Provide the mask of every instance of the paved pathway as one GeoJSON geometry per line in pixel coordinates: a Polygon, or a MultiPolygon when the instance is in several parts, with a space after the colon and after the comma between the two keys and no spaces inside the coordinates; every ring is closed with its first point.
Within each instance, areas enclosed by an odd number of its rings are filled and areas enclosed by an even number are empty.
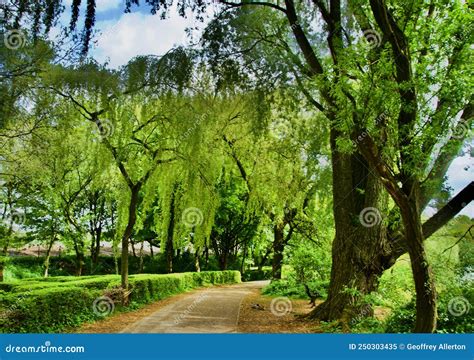
{"type": "Polygon", "coordinates": [[[164,307],[152,314],[130,325],[121,332],[125,333],[231,333],[236,331],[240,308],[240,304],[245,296],[251,293],[253,289],[258,289],[268,284],[268,281],[253,281],[229,286],[208,288],[195,291],[172,303],[164,307]]]}

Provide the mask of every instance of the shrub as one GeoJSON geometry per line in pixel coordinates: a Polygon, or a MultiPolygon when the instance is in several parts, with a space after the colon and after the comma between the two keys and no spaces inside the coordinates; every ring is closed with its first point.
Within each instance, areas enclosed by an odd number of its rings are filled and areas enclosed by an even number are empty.
{"type": "MultiPolygon", "coordinates": [[[[437,333],[470,333],[474,332],[474,320],[473,311],[470,304],[474,304],[474,292],[472,283],[458,285],[453,285],[450,289],[439,294],[438,305],[438,312],[437,333]]],[[[404,333],[411,332],[414,328],[416,312],[415,307],[415,299],[405,305],[394,310],[386,324],[386,332],[393,333],[404,333]]]]}
{"type": "Polygon", "coordinates": [[[76,326],[85,321],[97,318],[93,311],[92,306],[94,299],[100,296],[101,291],[88,289],[74,286],[69,287],[51,288],[34,290],[23,294],[23,296],[16,296],[15,302],[9,297],[7,302],[10,306],[3,313],[0,321],[2,332],[16,333],[31,332],[53,332],[60,331],[66,327],[76,326]]]}
{"type": "MultiPolygon", "coordinates": [[[[44,256],[15,256],[6,258],[4,273],[4,277],[6,281],[30,278],[42,278],[44,271],[44,256]]],[[[76,269],[76,260],[74,256],[70,255],[62,255],[50,257],[49,273],[52,277],[61,276],[71,276],[75,275],[76,269]]],[[[115,259],[111,256],[99,256],[98,263],[93,267],[90,256],[86,256],[84,262],[83,275],[94,275],[115,274],[115,259]]],[[[147,255],[143,257],[143,269],[142,273],[151,273],[166,274],[166,259],[164,254],[158,254],[153,257],[147,255]]],[[[188,252],[184,252],[173,258],[173,267],[176,272],[185,272],[194,270],[194,255],[188,252]]],[[[207,263],[202,260],[201,269],[204,271],[214,271],[219,270],[219,265],[217,260],[214,256],[210,256],[207,263]]],[[[140,258],[132,256],[129,259],[129,270],[130,274],[136,274],[140,273],[140,258]]],[[[229,263],[228,269],[240,269],[240,259],[237,259],[229,263]]],[[[121,259],[117,259],[119,268],[121,259]]]]}
{"type": "MultiPolygon", "coordinates": [[[[58,332],[70,327],[77,326],[86,321],[97,319],[101,314],[94,314],[93,307],[94,300],[101,296],[109,294],[119,286],[120,281],[119,276],[109,275],[110,276],[72,277],[68,280],[64,278],[59,279],[48,278],[53,281],[39,280],[4,284],[0,291],[0,331],[5,333],[34,332],[58,332]]],[[[182,273],[165,275],[143,274],[130,276],[131,302],[129,307],[123,308],[117,303],[117,310],[128,310],[135,309],[138,305],[165,298],[171,295],[201,286],[240,282],[240,273],[236,271],[224,271],[220,272],[182,273]]]]}

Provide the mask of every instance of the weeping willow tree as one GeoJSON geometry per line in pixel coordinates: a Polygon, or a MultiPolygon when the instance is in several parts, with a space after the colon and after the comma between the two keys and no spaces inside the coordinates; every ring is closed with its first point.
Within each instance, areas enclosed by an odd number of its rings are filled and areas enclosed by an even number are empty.
{"type": "Polygon", "coordinates": [[[214,110],[216,101],[213,97],[208,77],[202,76],[200,90],[188,90],[187,79],[192,73],[190,60],[182,50],[177,51],[162,58],[138,58],[130,63],[122,73],[114,75],[92,64],[87,64],[75,69],[53,68],[44,86],[58,99],[75,108],[77,116],[89,124],[92,144],[100,144],[97,152],[104,170],[112,165],[118,184],[118,211],[117,232],[121,237],[121,268],[123,290],[128,288],[128,250],[130,239],[134,233],[142,228],[148,211],[154,202],[158,201],[160,209],[156,232],[162,234],[163,246],[168,252],[168,270],[173,271],[171,263],[174,243],[191,236],[195,247],[199,249],[208,241],[217,202],[213,192],[213,185],[220,172],[221,155],[215,144],[214,135],[220,114],[214,110]]]}
{"type": "Polygon", "coordinates": [[[290,88],[281,88],[256,100],[255,94],[251,92],[240,96],[244,99],[252,99],[253,103],[244,117],[242,113],[235,112],[223,129],[222,136],[225,151],[246,185],[247,193],[246,205],[248,217],[262,216],[264,222],[273,229],[273,238],[271,252],[273,252],[273,277],[277,279],[281,278],[284,249],[295,233],[313,237],[315,228],[312,217],[315,209],[316,190],[327,186],[329,168],[327,163],[328,151],[325,140],[329,131],[323,127],[318,127],[314,119],[315,114],[311,110],[295,106],[299,100],[296,92],[290,88]],[[310,131],[319,136],[309,140],[306,135],[310,131]]]}

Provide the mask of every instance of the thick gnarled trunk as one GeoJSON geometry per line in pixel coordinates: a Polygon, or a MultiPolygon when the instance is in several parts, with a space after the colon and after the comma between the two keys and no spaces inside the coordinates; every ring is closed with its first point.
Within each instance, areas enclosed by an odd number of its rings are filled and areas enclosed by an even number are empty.
{"type": "Polygon", "coordinates": [[[345,324],[355,317],[371,315],[371,308],[361,302],[362,296],[376,290],[378,286],[378,278],[388,266],[386,256],[390,251],[386,230],[381,218],[387,197],[380,182],[370,170],[366,161],[358,154],[351,155],[340,153],[337,149],[335,141],[337,135],[336,130],[331,130],[332,161],[333,177],[333,209],[336,233],[332,246],[332,263],[330,285],[327,299],[312,312],[311,316],[325,321],[342,320],[345,324]]]}

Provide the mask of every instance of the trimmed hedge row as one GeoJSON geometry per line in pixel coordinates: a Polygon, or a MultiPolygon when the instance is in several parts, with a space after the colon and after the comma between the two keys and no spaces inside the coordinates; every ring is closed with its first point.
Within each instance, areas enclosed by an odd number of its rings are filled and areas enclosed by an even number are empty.
{"type": "MultiPolygon", "coordinates": [[[[68,281],[29,281],[27,285],[21,282],[17,284],[2,284],[9,286],[11,291],[6,292],[5,287],[0,290],[0,333],[31,333],[60,332],[65,329],[77,326],[87,321],[92,321],[102,317],[99,310],[94,311],[94,302],[101,297],[110,293],[120,285],[120,279],[117,275],[82,278],[73,278],[68,281]]],[[[123,308],[116,300],[114,306],[117,311],[136,308],[140,305],[165,298],[171,295],[198,287],[216,284],[227,284],[240,282],[240,273],[235,271],[212,272],[163,274],[148,274],[132,275],[129,280],[131,292],[130,297],[131,302],[128,308],[123,308]]],[[[107,306],[113,307],[109,297],[107,306]]]]}
{"type": "MultiPolygon", "coordinates": [[[[7,286],[11,287],[9,291],[13,294],[29,292],[35,290],[56,287],[66,287],[75,286],[89,288],[103,289],[108,287],[112,284],[114,286],[120,284],[120,276],[116,275],[104,275],[100,276],[80,277],[73,277],[69,280],[64,279],[56,280],[52,277],[44,280],[50,279],[53,281],[26,281],[22,280],[10,283],[3,283],[7,286]]],[[[66,276],[61,278],[67,278],[66,276]]]]}
{"type": "MultiPolygon", "coordinates": [[[[3,259],[5,260],[5,267],[4,274],[5,278],[10,280],[17,279],[39,278],[43,277],[45,256],[12,256],[3,259]]],[[[129,256],[129,273],[134,274],[143,273],[166,274],[167,264],[166,255],[162,253],[158,253],[153,257],[147,255],[142,258],[143,264],[140,263],[140,257],[129,256]]],[[[59,256],[51,256],[49,264],[49,274],[54,277],[59,276],[73,276],[76,272],[76,258],[72,255],[63,255],[59,256]]],[[[111,256],[100,255],[96,266],[92,266],[91,258],[87,255],[84,260],[84,266],[82,270],[82,275],[96,275],[115,274],[115,259],[111,256]]],[[[193,271],[194,267],[194,254],[187,252],[182,252],[180,255],[173,258],[173,268],[177,273],[193,271]]],[[[219,263],[215,256],[210,255],[207,262],[203,260],[200,266],[203,271],[216,271],[220,270],[219,263]]],[[[240,269],[241,259],[238,258],[228,263],[227,269],[232,270],[240,269]]],[[[117,261],[120,269],[120,257],[117,261]]]]}

